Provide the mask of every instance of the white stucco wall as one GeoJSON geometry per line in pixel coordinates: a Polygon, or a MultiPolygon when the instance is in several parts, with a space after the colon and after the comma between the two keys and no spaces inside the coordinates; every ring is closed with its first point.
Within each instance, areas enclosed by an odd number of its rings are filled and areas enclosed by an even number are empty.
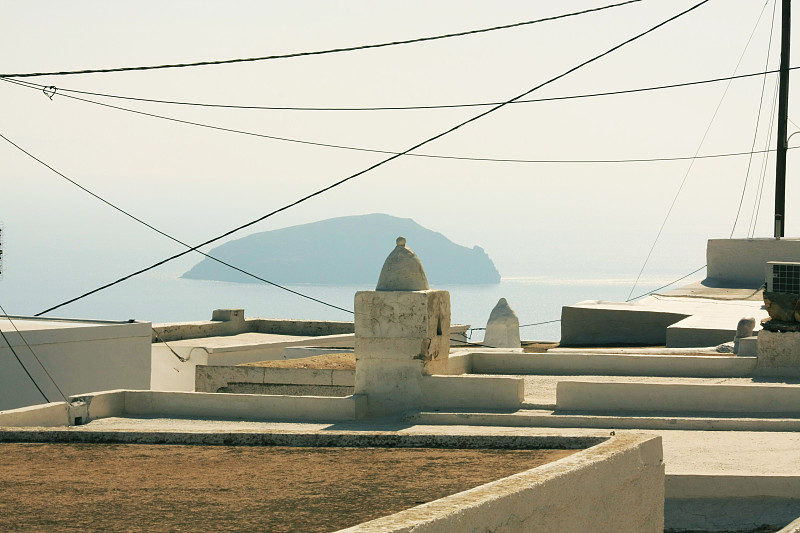
{"type": "Polygon", "coordinates": [[[477,352],[472,354],[472,362],[471,371],[475,373],[511,374],[598,375],[623,376],[733,377],[751,375],[756,364],[756,357],[740,357],[720,355],[650,355],[555,352],[545,353],[525,353],[477,352]]]}
{"type": "Polygon", "coordinates": [[[152,344],[151,351],[151,379],[150,388],[154,390],[175,391],[195,391],[195,376],[197,365],[208,365],[208,352],[201,347],[193,346],[173,346],[170,342],[168,346],[163,343],[152,344]],[[181,357],[185,360],[180,360],[175,354],[181,357]]]}
{"type": "Polygon", "coordinates": [[[777,239],[766,238],[762,239],[709,239],[707,245],[707,278],[717,280],[735,282],[730,286],[741,285],[750,285],[756,287],[764,283],[766,262],[771,261],[800,261],[800,239],[777,239]]]}
{"type": "Polygon", "coordinates": [[[664,468],[660,437],[628,434],[618,436],[561,460],[385,517],[342,530],[338,533],[475,533],[488,531],[554,533],[574,532],[613,533],[662,533],[664,529],[664,468]]]}
{"type": "MultiPolygon", "coordinates": [[[[151,365],[151,324],[144,322],[125,323],[101,321],[80,321],[23,317],[11,317],[21,334],[16,332],[7,320],[0,319],[0,326],[16,352],[43,391],[49,401],[64,401],[58,391],[31,353],[27,343],[66,396],[94,391],[121,388],[149,388],[151,365]]],[[[46,403],[5,343],[0,342],[0,409],[6,410],[24,406],[46,403]]]]}
{"type": "Polygon", "coordinates": [[[759,384],[737,385],[715,384],[598,382],[576,381],[562,381],[557,384],[557,395],[556,402],[558,410],[586,412],[639,412],[730,413],[800,414],[800,389],[790,386],[759,384]]]}
{"type": "Polygon", "coordinates": [[[0,427],[28,427],[33,426],[46,427],[65,426],[69,425],[69,410],[66,402],[55,402],[47,404],[31,406],[8,410],[0,411],[0,427]]]}
{"type": "Polygon", "coordinates": [[[520,409],[524,396],[524,380],[519,378],[507,377],[448,375],[438,375],[436,376],[423,376],[421,381],[422,393],[422,407],[440,409],[465,409],[469,408],[482,409],[520,409]]]}

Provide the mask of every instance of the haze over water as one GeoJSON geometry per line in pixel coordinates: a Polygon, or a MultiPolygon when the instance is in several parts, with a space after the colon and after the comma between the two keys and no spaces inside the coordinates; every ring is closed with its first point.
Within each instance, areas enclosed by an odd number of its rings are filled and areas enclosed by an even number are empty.
{"type": "MultiPolygon", "coordinates": [[[[208,320],[214,308],[244,308],[248,317],[332,320],[353,320],[351,315],[267,285],[183,279],[169,274],[149,273],[96,294],[52,312],[47,316],[92,319],[126,320],[131,318],[156,323],[179,321],[208,320]]],[[[560,279],[537,277],[503,278],[499,284],[473,285],[441,285],[432,288],[448,290],[451,296],[452,322],[484,328],[490,312],[500,297],[505,297],[517,314],[522,325],[560,319],[561,307],[589,299],[624,301],[632,284],[631,280],[609,279],[560,279]]],[[[354,293],[359,290],[374,290],[374,285],[306,285],[287,286],[294,290],[347,309],[352,309],[354,293]]],[[[21,294],[5,290],[4,294],[5,306],[10,314],[33,314],[59,302],[39,296],[33,304],[21,294]]],[[[561,337],[559,322],[521,329],[521,338],[528,340],[557,340],[561,337]]],[[[641,294],[673,280],[673,279],[648,279],[638,286],[635,295],[641,294]]],[[[483,339],[483,331],[475,331],[470,338],[474,341],[483,339]]],[[[79,287],[73,287],[73,296],[80,292],[79,287]]]]}

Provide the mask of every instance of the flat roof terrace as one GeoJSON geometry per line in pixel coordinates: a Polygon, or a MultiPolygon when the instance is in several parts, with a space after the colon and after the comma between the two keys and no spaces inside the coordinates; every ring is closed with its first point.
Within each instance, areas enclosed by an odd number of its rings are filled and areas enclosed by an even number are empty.
{"type": "Polygon", "coordinates": [[[349,527],[457,493],[573,454],[576,450],[561,450],[302,447],[8,443],[0,444],[2,456],[0,498],[4,503],[0,515],[0,529],[111,531],[180,530],[253,531],[325,533],[349,527]]]}

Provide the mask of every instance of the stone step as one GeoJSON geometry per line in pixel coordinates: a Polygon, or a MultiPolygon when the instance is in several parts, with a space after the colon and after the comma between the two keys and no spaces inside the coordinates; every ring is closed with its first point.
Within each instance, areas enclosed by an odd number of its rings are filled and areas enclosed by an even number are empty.
{"type": "Polygon", "coordinates": [[[789,432],[800,431],[800,413],[790,416],[783,414],[779,417],[764,413],[730,414],[707,416],[693,414],[657,413],[591,414],[557,411],[542,409],[524,409],[515,411],[425,411],[406,415],[404,420],[415,424],[523,427],[621,429],[668,430],[739,431],[758,431],[789,432]]]}

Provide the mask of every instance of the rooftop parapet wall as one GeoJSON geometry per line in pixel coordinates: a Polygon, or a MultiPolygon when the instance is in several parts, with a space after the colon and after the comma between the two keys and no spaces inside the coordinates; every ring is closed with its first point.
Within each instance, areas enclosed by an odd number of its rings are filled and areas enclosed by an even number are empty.
{"type": "Polygon", "coordinates": [[[318,336],[348,334],[354,333],[354,322],[278,319],[246,318],[240,321],[225,321],[217,320],[153,324],[153,342],[171,341],[218,336],[226,336],[252,332],[302,336],[318,336]]]}
{"type": "Polygon", "coordinates": [[[342,530],[338,533],[382,532],[386,533],[417,532],[421,533],[474,531],[537,532],[544,533],[570,531],[660,533],[664,531],[664,465],[662,459],[661,438],[643,435],[619,435],[610,440],[561,460],[385,517],[342,530]]]}
{"type": "Polygon", "coordinates": [[[707,278],[714,281],[718,286],[745,287],[758,288],[765,280],[765,266],[768,261],[800,261],[800,239],[709,239],[707,243],[707,278]]]}

